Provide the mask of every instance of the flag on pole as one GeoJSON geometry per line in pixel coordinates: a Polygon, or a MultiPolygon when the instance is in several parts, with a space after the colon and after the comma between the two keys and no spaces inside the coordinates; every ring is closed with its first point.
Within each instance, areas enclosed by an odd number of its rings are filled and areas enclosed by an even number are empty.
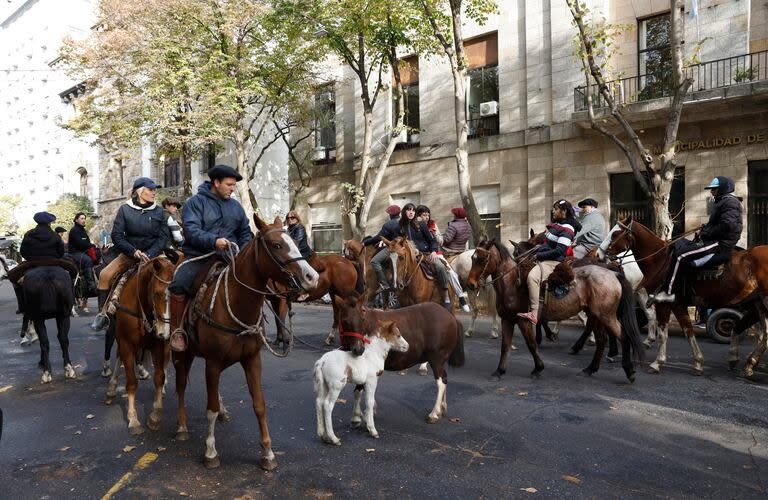
{"type": "Polygon", "coordinates": [[[696,18],[698,15],[698,1],[696,0],[691,0],[690,18],[696,18]]]}

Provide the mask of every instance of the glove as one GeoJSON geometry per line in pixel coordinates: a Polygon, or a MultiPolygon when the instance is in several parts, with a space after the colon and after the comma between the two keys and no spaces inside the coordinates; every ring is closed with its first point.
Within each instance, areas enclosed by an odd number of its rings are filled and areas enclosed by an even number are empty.
{"type": "Polygon", "coordinates": [[[380,248],[382,248],[386,246],[386,245],[383,241],[379,241],[377,245],[380,248]]]}

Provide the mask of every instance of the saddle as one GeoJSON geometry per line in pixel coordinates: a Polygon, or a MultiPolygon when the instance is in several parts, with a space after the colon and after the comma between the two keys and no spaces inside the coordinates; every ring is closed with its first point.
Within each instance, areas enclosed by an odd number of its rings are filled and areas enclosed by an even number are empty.
{"type": "MultiPolygon", "coordinates": [[[[188,326],[194,324],[198,319],[202,318],[210,323],[210,319],[205,308],[204,299],[208,289],[219,277],[226,267],[227,263],[218,259],[209,259],[203,267],[202,267],[193,281],[193,286],[197,291],[185,310],[184,317],[184,324],[188,326]]],[[[196,328],[184,328],[189,339],[193,345],[199,345],[196,328]]]]}
{"type": "Polygon", "coordinates": [[[419,266],[424,276],[428,280],[433,281],[435,278],[435,273],[433,265],[425,258],[422,258],[419,262],[419,266]]]}
{"type": "Polygon", "coordinates": [[[23,262],[8,272],[8,279],[14,283],[18,283],[25,273],[27,271],[33,268],[40,267],[62,267],[70,274],[72,281],[78,276],[78,269],[70,260],[62,258],[53,258],[51,259],[28,261],[23,262]]]}

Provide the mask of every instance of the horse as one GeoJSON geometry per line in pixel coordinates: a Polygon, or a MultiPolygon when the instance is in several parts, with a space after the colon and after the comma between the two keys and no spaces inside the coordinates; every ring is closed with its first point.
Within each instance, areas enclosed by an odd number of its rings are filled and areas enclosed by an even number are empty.
{"type": "Polygon", "coordinates": [[[374,422],[375,393],[379,376],[383,373],[386,358],[391,349],[402,353],[408,351],[408,344],[393,321],[385,322],[378,321],[374,330],[368,338],[370,344],[362,355],[356,356],[349,352],[336,350],[325,353],[314,365],[314,382],[317,425],[317,433],[321,440],[329,444],[340,445],[341,441],[336,436],[333,430],[332,413],[334,406],[341,391],[348,382],[363,387],[366,392],[366,410],[365,419],[368,432],[374,438],[379,438],[374,422]]]}
{"type": "MultiPolygon", "coordinates": [[[[710,307],[716,308],[738,303],[755,296],[756,315],[746,315],[754,319],[759,318],[760,335],[755,349],[749,357],[742,373],[746,377],[753,377],[754,369],[765,350],[768,340],[766,318],[768,314],[768,246],[759,246],[748,250],[734,249],[730,260],[725,266],[723,275],[715,280],[693,280],[692,286],[694,294],[710,307]]],[[[671,252],[668,244],[639,222],[629,218],[618,222],[620,230],[613,233],[606,253],[613,254],[632,250],[645,277],[646,289],[657,290],[663,282],[671,252]]],[[[657,357],[649,367],[650,373],[659,373],[666,360],[666,347],[670,314],[674,313],[691,347],[693,355],[693,373],[700,376],[703,372],[703,355],[695,337],[688,312],[685,294],[679,294],[675,303],[655,303],[658,325],[658,348],[657,357]]],[[[728,358],[730,368],[735,369],[739,360],[738,348],[740,335],[732,335],[728,358]]],[[[733,330],[739,333],[741,328],[733,330]]]]}
{"type": "MultiPolygon", "coordinates": [[[[165,383],[165,369],[168,363],[169,355],[170,322],[167,304],[167,287],[172,279],[179,257],[174,251],[166,251],[165,255],[154,258],[146,263],[140,263],[137,270],[126,280],[115,309],[113,319],[115,336],[118,344],[118,356],[125,369],[126,382],[125,386],[128,402],[127,418],[129,435],[137,435],[144,432],[137,415],[135,400],[137,385],[137,376],[134,366],[139,350],[148,350],[151,354],[153,362],[155,393],[153,408],[146,425],[152,430],[159,430],[161,424],[163,403],[163,390],[165,383]]],[[[118,367],[116,367],[108,385],[105,404],[112,404],[117,392],[118,367]]]]}
{"type": "MultiPolygon", "coordinates": [[[[392,310],[369,309],[364,307],[363,301],[353,295],[345,301],[337,300],[344,328],[357,333],[367,335],[374,331],[378,321],[392,321],[396,323],[409,346],[406,353],[393,352],[386,358],[385,371],[401,371],[422,363],[427,362],[431,368],[437,385],[437,397],[434,407],[427,417],[427,423],[434,423],[447,413],[447,373],[445,367],[446,362],[453,367],[461,367],[464,363],[463,326],[452,314],[438,304],[427,302],[392,310]]],[[[355,403],[352,421],[353,426],[360,424],[362,413],[360,407],[360,401],[363,388],[359,385],[355,390],[355,403]]]]}
{"type": "Polygon", "coordinates": [[[42,383],[48,383],[52,381],[52,371],[49,356],[50,345],[45,324],[46,319],[55,318],[57,326],[57,337],[62,350],[65,378],[72,379],[76,378],[76,373],[71,363],[69,352],[69,341],[70,317],[74,301],[74,296],[71,277],[68,271],[58,266],[42,266],[32,268],[26,271],[23,278],[24,310],[25,315],[33,322],[40,340],[41,356],[39,367],[43,370],[42,383]]]}
{"type": "Polygon", "coordinates": [[[176,439],[182,441],[189,439],[185,402],[185,393],[190,367],[195,357],[203,357],[206,361],[207,411],[208,428],[204,465],[210,469],[220,466],[220,459],[215,446],[215,423],[220,412],[219,381],[222,371],[238,361],[244,370],[252,400],[252,405],[259,423],[262,452],[260,467],[265,470],[274,470],[277,466],[271,443],[266,414],[266,407],[261,378],[262,364],[260,354],[262,345],[270,349],[261,324],[264,298],[274,293],[267,288],[267,281],[294,283],[309,293],[318,286],[319,275],[301,255],[295,243],[283,228],[279,216],[270,225],[254,214],[254,221],[259,233],[233,257],[218,277],[215,286],[204,286],[190,303],[184,322],[190,341],[186,351],[172,353],[176,376],[176,387],[178,398],[178,411],[176,439]]]}
{"type": "MultiPolygon", "coordinates": [[[[87,289],[87,280],[81,275],[87,270],[80,267],[78,262],[69,257],[78,269],[78,274],[74,282],[76,305],[83,313],[88,313],[88,299],[95,296],[92,291],[87,289]]],[[[97,249],[98,260],[91,269],[93,276],[93,282],[97,283],[101,270],[119,255],[117,248],[112,245],[97,249]]]]}
{"type": "MultiPolygon", "coordinates": [[[[38,340],[38,336],[32,323],[27,315],[23,313],[22,320],[22,326],[20,332],[21,339],[20,344],[22,346],[30,345],[38,340]]],[[[0,281],[8,278],[9,268],[5,257],[0,254],[0,281]]]]}
{"type": "MultiPolygon", "coordinates": [[[[370,264],[372,257],[381,250],[378,246],[370,245],[365,245],[359,240],[352,239],[350,240],[343,240],[342,251],[342,256],[347,259],[358,264],[357,268],[362,276],[366,295],[365,303],[372,306],[380,302],[383,308],[397,308],[399,304],[393,294],[385,294],[378,300],[381,293],[377,276],[370,264]]],[[[391,280],[392,270],[385,268],[384,271],[391,280]]]]}
{"type": "MultiPolygon", "coordinates": [[[[466,330],[465,334],[468,338],[475,332],[475,323],[479,312],[478,303],[481,302],[488,308],[488,312],[492,317],[492,326],[490,337],[494,339],[498,338],[499,324],[499,317],[495,309],[496,298],[495,293],[495,289],[491,286],[479,287],[478,293],[467,293],[472,310],[472,316],[469,328],[466,330]]],[[[450,262],[453,269],[456,272],[463,287],[467,287],[467,282],[472,265],[472,257],[475,252],[474,248],[465,251],[458,255],[450,262]]],[[[512,346],[513,350],[517,348],[512,346]]]]}

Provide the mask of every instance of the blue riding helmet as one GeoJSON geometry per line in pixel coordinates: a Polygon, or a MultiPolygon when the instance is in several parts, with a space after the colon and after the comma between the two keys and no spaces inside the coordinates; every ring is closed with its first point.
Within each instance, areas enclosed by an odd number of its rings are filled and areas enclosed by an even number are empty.
{"type": "Polygon", "coordinates": [[[716,177],[712,179],[712,181],[703,189],[716,189],[720,187],[720,181],[719,177],[716,177]]]}

